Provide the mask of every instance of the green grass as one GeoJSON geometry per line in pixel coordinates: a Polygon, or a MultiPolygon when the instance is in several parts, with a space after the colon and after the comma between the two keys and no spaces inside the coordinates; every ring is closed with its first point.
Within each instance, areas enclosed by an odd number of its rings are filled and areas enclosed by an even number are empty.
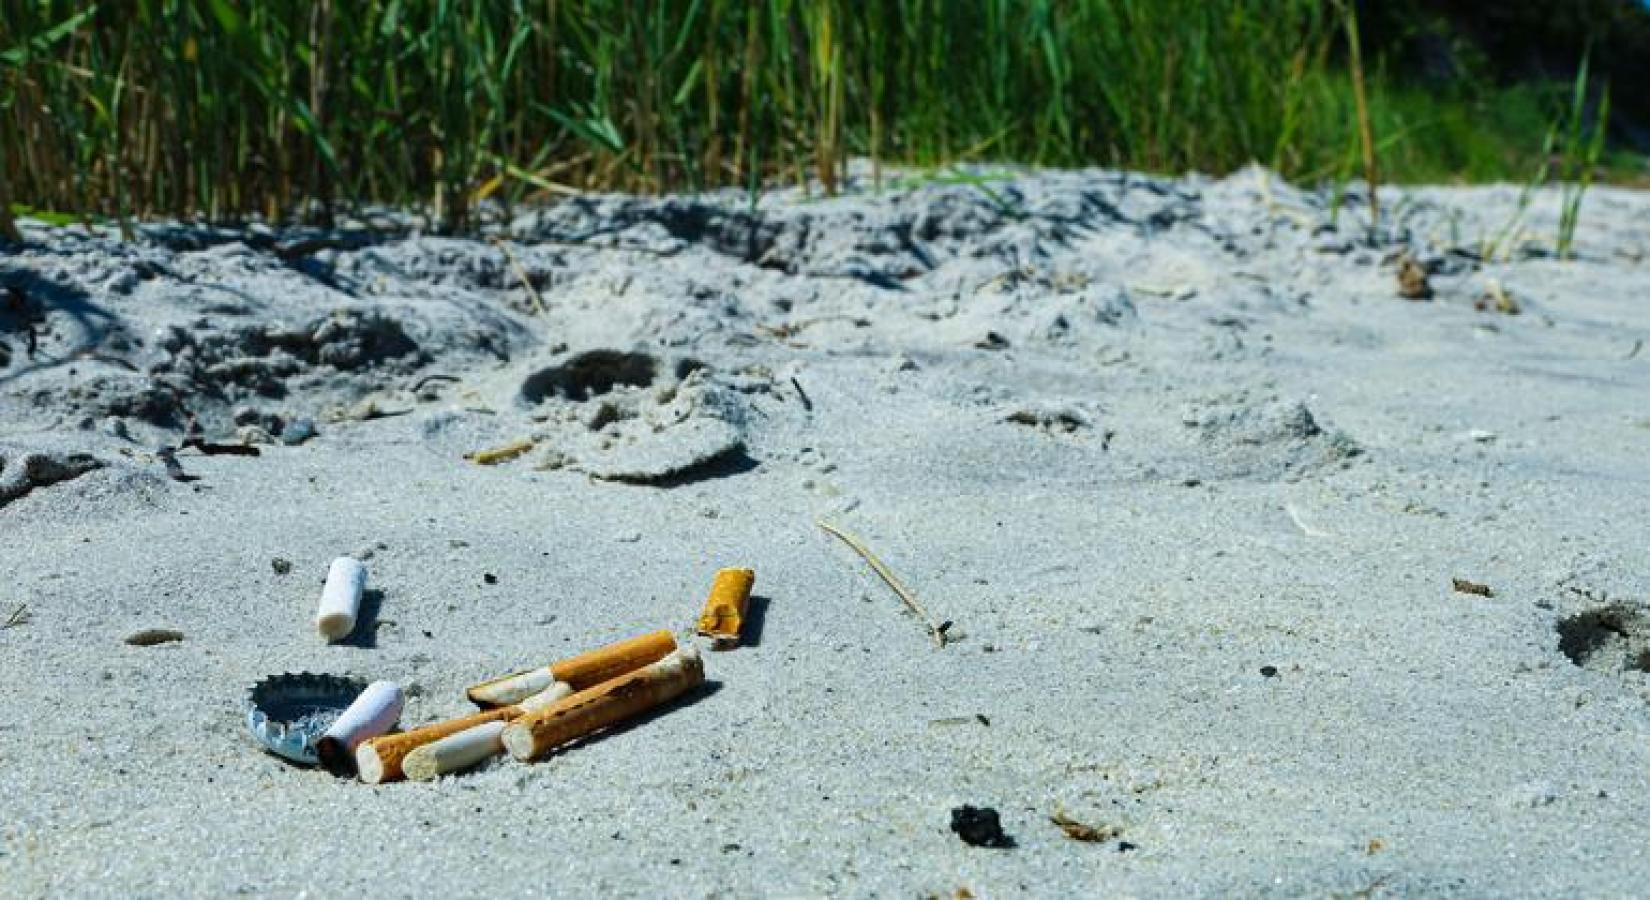
{"type": "MultiPolygon", "coordinates": [[[[972,159],[1222,173],[1256,160],[1298,180],[1342,180],[1365,169],[1338,5],[1309,0],[365,0],[131,0],[93,4],[44,0],[0,0],[0,230],[12,202],[88,217],[328,218],[335,205],[372,201],[424,207],[447,229],[464,229],[475,203],[604,189],[647,192],[788,181],[833,191],[849,157],[937,169],[972,159]]],[[[1369,114],[1384,180],[1528,178],[1555,113],[1545,90],[1460,87],[1448,92],[1405,87],[1382,70],[1378,48],[1364,48],[1369,114]]]]}

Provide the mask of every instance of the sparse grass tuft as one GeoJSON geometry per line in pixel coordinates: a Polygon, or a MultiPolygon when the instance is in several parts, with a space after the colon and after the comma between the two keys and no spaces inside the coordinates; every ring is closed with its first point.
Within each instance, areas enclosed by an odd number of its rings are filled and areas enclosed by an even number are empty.
{"type": "Polygon", "coordinates": [[[1384,74],[1378,50],[1357,47],[1351,4],[1308,0],[705,0],[645,4],[627,0],[263,0],[127,0],[90,5],[80,0],[0,0],[0,210],[17,203],[94,218],[172,217],[328,221],[335,211],[371,201],[421,208],[443,229],[465,229],[475,205],[597,190],[655,191],[735,185],[751,190],[778,179],[835,191],[851,156],[871,156],[879,185],[883,161],[938,169],[976,159],[1221,173],[1261,160],[1291,179],[1341,176],[1353,147],[1372,189],[1379,165],[1387,179],[1505,177],[1532,164],[1537,132],[1474,133],[1497,121],[1493,103],[1404,87],[1384,74]]]}

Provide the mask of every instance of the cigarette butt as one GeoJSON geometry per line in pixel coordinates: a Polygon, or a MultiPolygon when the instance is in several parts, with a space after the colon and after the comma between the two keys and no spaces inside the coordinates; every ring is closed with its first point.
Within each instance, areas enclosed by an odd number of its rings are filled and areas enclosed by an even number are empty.
{"type": "Polygon", "coordinates": [[[363,782],[377,784],[400,779],[405,773],[404,767],[407,757],[419,748],[455,734],[492,722],[506,722],[528,712],[549,706],[573,693],[570,686],[553,684],[551,688],[518,704],[487,710],[463,717],[430,724],[404,732],[372,738],[356,746],[355,757],[358,775],[363,782]]]}
{"type": "Polygon", "coordinates": [[[497,447],[476,451],[466,455],[467,459],[480,465],[494,465],[516,459],[533,449],[535,442],[531,439],[520,439],[497,447]]]}
{"type": "Polygon", "coordinates": [[[350,634],[354,629],[367,574],[365,564],[352,557],[339,557],[331,563],[323,590],[315,622],[318,632],[327,642],[334,642],[350,634]]]}
{"type": "Polygon", "coordinates": [[[660,660],[621,677],[574,694],[542,709],[525,714],[504,729],[502,740],[509,753],[520,761],[540,758],[556,747],[661,705],[681,695],[704,681],[703,663],[697,650],[691,646],[682,648],[660,660]]]}
{"type": "Polygon", "coordinates": [[[354,755],[359,743],[388,732],[400,717],[404,701],[402,692],[398,685],[389,681],[377,681],[369,685],[340,715],[317,742],[316,750],[323,767],[334,774],[342,776],[353,774],[354,755]]]}
{"type": "Polygon", "coordinates": [[[747,568],[723,568],[716,573],[710,594],[697,622],[697,633],[713,639],[717,648],[726,648],[738,645],[742,627],[755,577],[754,570],[747,568]]]}
{"type": "MultiPolygon", "coordinates": [[[[444,774],[468,768],[504,752],[502,734],[507,724],[504,720],[495,720],[447,736],[414,749],[406,755],[402,763],[403,772],[408,779],[419,781],[430,780],[444,774]]],[[[530,698],[518,706],[522,714],[547,707],[574,692],[565,683],[557,683],[551,688],[530,698]]]]}
{"type": "Polygon", "coordinates": [[[614,643],[541,668],[513,674],[472,686],[466,690],[468,698],[483,709],[513,704],[542,691],[557,680],[568,684],[577,691],[605,682],[663,658],[676,649],[675,639],[669,631],[661,630],[614,643]]]}

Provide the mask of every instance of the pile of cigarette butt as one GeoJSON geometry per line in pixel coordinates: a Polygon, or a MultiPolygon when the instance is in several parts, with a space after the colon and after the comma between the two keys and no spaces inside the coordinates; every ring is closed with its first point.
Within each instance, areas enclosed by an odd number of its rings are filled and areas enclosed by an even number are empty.
{"type": "MultiPolygon", "coordinates": [[[[659,630],[604,646],[548,665],[507,675],[469,687],[465,693],[479,712],[394,733],[403,705],[403,691],[391,681],[372,682],[345,708],[314,743],[314,755],[323,767],[339,775],[356,774],[362,782],[376,784],[404,779],[427,780],[466,769],[505,753],[522,762],[542,759],[557,748],[668,703],[704,683],[702,655],[692,644],[680,646],[670,630],[659,630]]],[[[695,630],[720,650],[738,645],[754,579],[751,568],[720,569],[695,630]]],[[[330,568],[314,625],[329,643],[353,632],[366,579],[366,566],[352,557],[337,559],[330,568]]]]}

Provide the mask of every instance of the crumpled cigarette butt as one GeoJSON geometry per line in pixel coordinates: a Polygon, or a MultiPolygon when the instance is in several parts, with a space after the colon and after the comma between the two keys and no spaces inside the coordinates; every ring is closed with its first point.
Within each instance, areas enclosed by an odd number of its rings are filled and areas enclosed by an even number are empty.
{"type": "Polygon", "coordinates": [[[496,447],[477,451],[467,454],[465,458],[477,464],[490,466],[516,459],[532,450],[536,443],[531,438],[524,438],[496,447]]]}
{"type": "Polygon", "coordinates": [[[525,714],[504,729],[502,739],[507,750],[518,760],[536,760],[561,745],[652,709],[680,696],[705,681],[703,665],[698,649],[688,646],[631,673],[569,696],[545,708],[525,714]]]}
{"type": "Polygon", "coordinates": [[[660,630],[607,645],[544,667],[497,678],[468,688],[467,695],[472,702],[485,709],[517,703],[544,690],[555,682],[565,682],[578,691],[607,681],[660,659],[676,649],[675,637],[667,630],[660,630]]]}
{"type": "Polygon", "coordinates": [[[698,634],[712,638],[717,648],[728,648],[739,645],[741,631],[755,577],[754,570],[747,568],[725,568],[718,571],[714,579],[710,594],[699,617],[696,630],[698,634]]]}
{"type": "Polygon", "coordinates": [[[409,756],[422,747],[492,722],[507,722],[522,715],[553,704],[572,694],[572,689],[564,684],[553,684],[549,689],[518,704],[483,711],[467,716],[430,724],[404,732],[380,736],[361,743],[355,750],[355,760],[359,777],[363,782],[374,784],[398,780],[405,775],[405,764],[409,756]]]}
{"type": "Polygon", "coordinates": [[[360,560],[348,556],[335,559],[330,566],[323,590],[315,622],[319,634],[330,643],[348,636],[354,629],[367,574],[366,568],[360,560]]]}
{"type": "Polygon", "coordinates": [[[340,776],[353,774],[355,750],[360,743],[389,731],[400,717],[404,702],[403,693],[398,685],[389,681],[376,681],[369,685],[340,715],[317,742],[316,749],[320,762],[328,771],[340,776]]]}

